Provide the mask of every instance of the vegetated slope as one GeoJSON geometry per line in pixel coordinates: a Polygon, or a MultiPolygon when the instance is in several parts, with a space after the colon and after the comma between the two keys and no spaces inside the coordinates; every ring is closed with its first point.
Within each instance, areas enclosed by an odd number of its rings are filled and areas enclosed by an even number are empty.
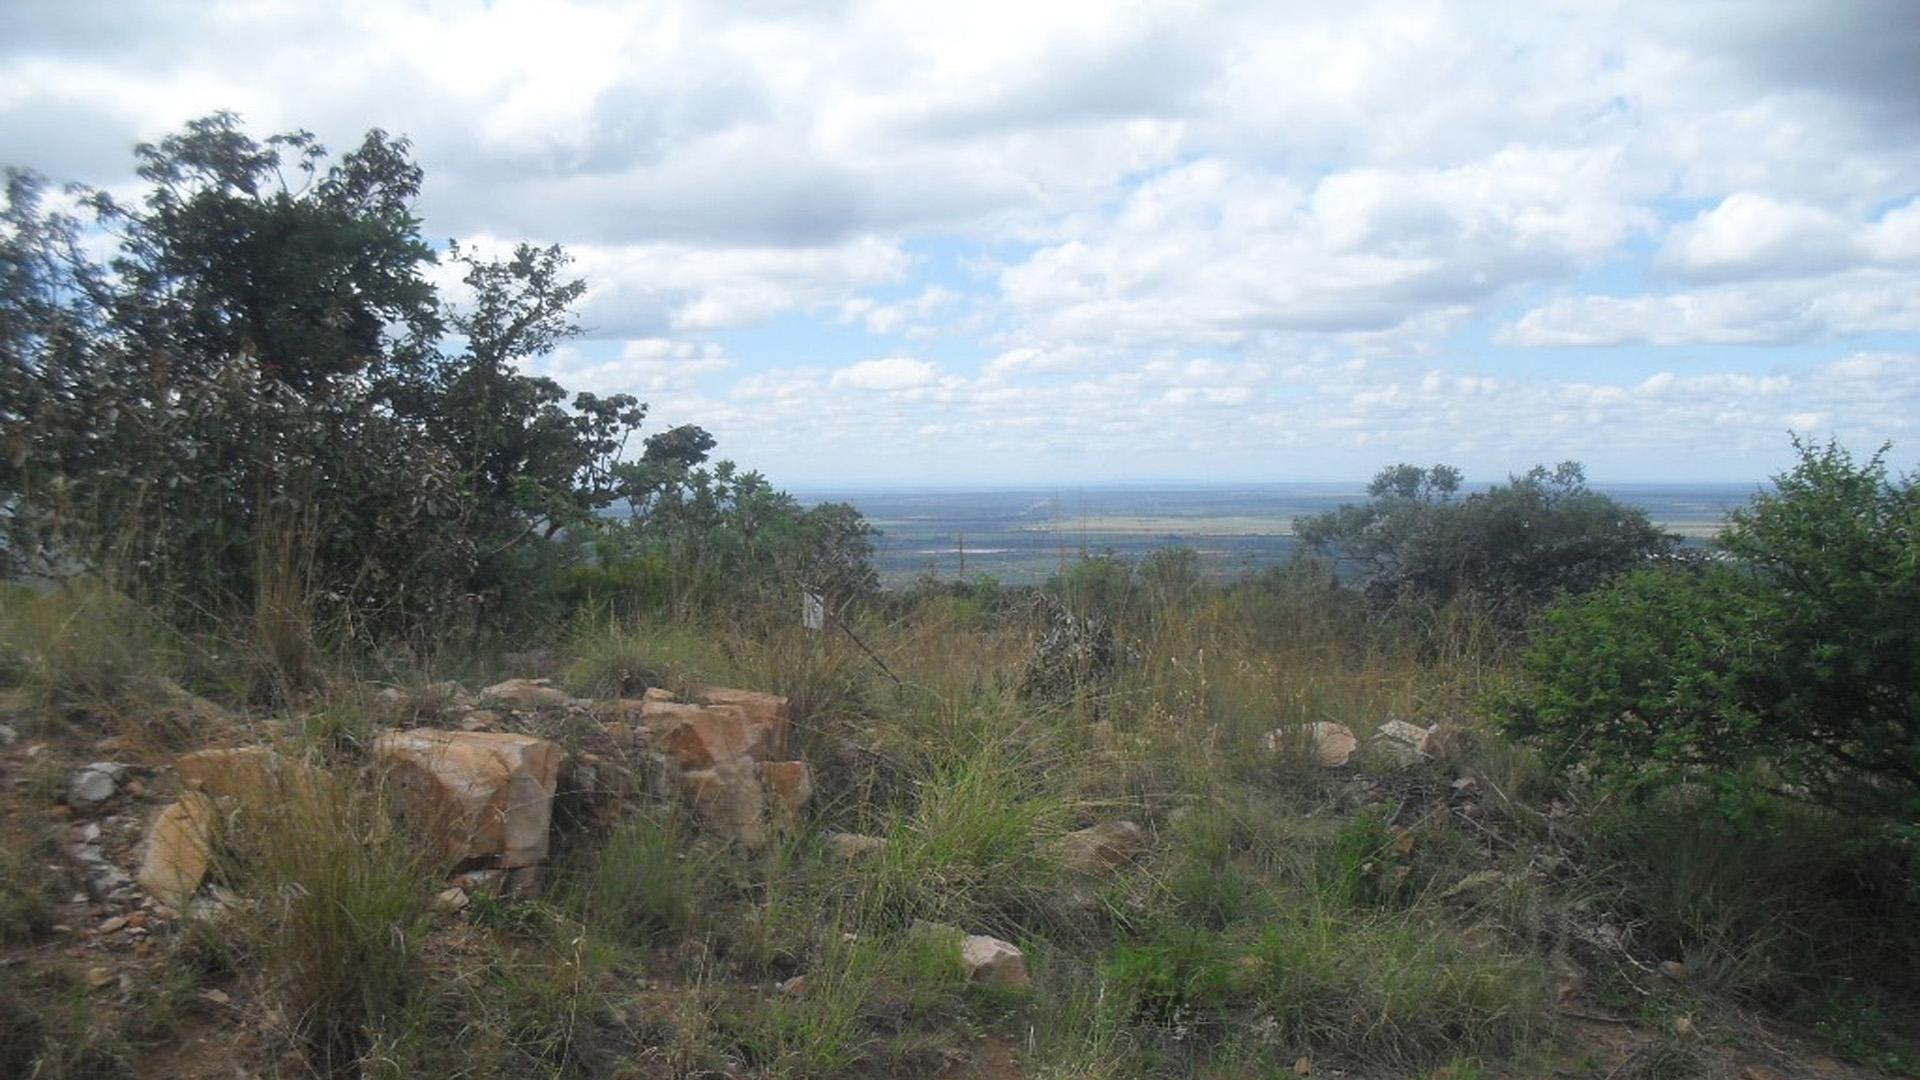
{"type": "Polygon", "coordinates": [[[262,653],[165,631],[107,592],[8,593],[0,628],[6,675],[0,1073],[49,1076],[377,1075],[574,1076],[1844,1076],[1913,1071],[1911,1043],[1903,1043],[1894,917],[1835,884],[1862,865],[1819,814],[1783,815],[1761,832],[1733,832],[1706,816],[1625,810],[1480,727],[1475,704],[1510,677],[1503,634],[1464,608],[1383,618],[1318,585],[1274,581],[1224,590],[1198,586],[1127,607],[1104,624],[1068,603],[946,589],[899,599],[846,632],[804,630],[784,610],[714,622],[581,623],[531,654],[463,656],[376,670],[337,662],[313,686],[266,705],[231,691],[261,684],[262,653]],[[554,804],[552,853],[542,880],[519,889],[485,878],[446,899],[449,867],[368,780],[379,729],[478,727],[552,738],[576,763],[554,804]],[[795,752],[812,765],[814,798],[755,847],[726,839],[701,805],[650,779],[647,755],[625,753],[605,709],[572,703],[710,683],[779,692],[791,700],[795,752]],[[241,854],[217,862],[194,918],[172,918],[101,870],[133,871],[148,817],[180,790],[177,755],[208,745],[264,744],[360,793],[316,814],[233,812],[241,854]],[[1031,985],[970,980],[956,941],[940,926],[1017,945],[1031,985]],[[508,674],[553,676],[564,693],[512,702],[469,702],[465,694],[508,674]],[[98,804],[69,787],[96,760],[127,765],[98,804]],[[1344,724],[1356,738],[1350,759],[1316,744],[1314,724],[1344,724]]]}

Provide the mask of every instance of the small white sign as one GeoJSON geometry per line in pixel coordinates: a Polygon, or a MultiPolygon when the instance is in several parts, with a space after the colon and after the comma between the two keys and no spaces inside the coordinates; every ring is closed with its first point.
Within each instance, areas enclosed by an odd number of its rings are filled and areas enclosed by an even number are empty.
{"type": "Polygon", "coordinates": [[[822,598],[812,592],[802,592],[802,623],[805,628],[817,631],[823,629],[825,621],[825,610],[822,598]]]}

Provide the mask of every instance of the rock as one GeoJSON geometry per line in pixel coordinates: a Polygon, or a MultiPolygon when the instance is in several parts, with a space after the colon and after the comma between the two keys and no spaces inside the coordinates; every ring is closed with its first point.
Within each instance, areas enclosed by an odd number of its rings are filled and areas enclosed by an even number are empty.
{"type": "Polygon", "coordinates": [[[487,860],[504,869],[544,862],[548,852],[551,811],[563,754],[557,743],[525,735],[416,729],[381,733],[374,742],[375,758],[384,764],[404,804],[432,830],[450,857],[460,861],[487,860]]]}
{"type": "Polygon", "coordinates": [[[712,768],[682,772],[678,781],[681,792],[704,822],[719,835],[751,847],[757,847],[765,843],[767,836],[766,796],[752,761],[737,761],[712,768]]]}
{"type": "Polygon", "coordinates": [[[644,702],[675,702],[679,700],[671,691],[660,687],[649,687],[643,693],[640,699],[644,702]]]}
{"type": "Polygon", "coordinates": [[[1146,848],[1147,835],[1139,825],[1131,821],[1121,820],[1103,823],[1067,834],[1060,843],[1062,861],[1070,868],[1085,873],[1105,873],[1126,865],[1136,860],[1146,848]]]}
{"type": "Polygon", "coordinates": [[[466,908],[469,904],[469,898],[466,892],[458,886],[452,886],[436,894],[433,903],[433,908],[437,911],[444,913],[456,913],[466,908]]]}
{"type": "Polygon", "coordinates": [[[796,820],[813,794],[812,774],[808,765],[801,761],[778,761],[758,763],[761,783],[772,806],[791,820],[796,820]]]}
{"type": "Polygon", "coordinates": [[[1019,989],[1029,987],[1031,983],[1022,952],[1010,943],[985,935],[967,935],[961,943],[961,957],[970,981],[981,982],[1007,989],[1019,989]]]}
{"type": "Polygon", "coordinates": [[[1369,746],[1373,754],[1396,767],[1407,767],[1417,764],[1427,756],[1423,748],[1428,736],[1428,730],[1401,720],[1389,720],[1378,727],[1369,746]]]}
{"type": "Polygon", "coordinates": [[[516,678],[506,680],[488,687],[482,691],[482,697],[502,702],[512,707],[527,710],[563,707],[574,703],[574,699],[564,691],[551,685],[551,681],[547,679],[534,679],[516,678]]]}
{"type": "Polygon", "coordinates": [[[497,711],[486,709],[473,709],[465,712],[458,721],[458,725],[461,730],[470,732],[498,730],[502,725],[502,717],[497,711]]]}
{"type": "Polygon", "coordinates": [[[756,732],[750,725],[744,710],[734,706],[713,707],[672,703],[650,702],[642,704],[641,719],[675,766],[684,770],[699,770],[739,761],[770,761],[765,730],[756,732]]]}
{"type": "Polygon", "coordinates": [[[163,809],[148,832],[138,881],[152,897],[175,909],[184,909],[202,882],[208,869],[218,822],[218,809],[206,793],[190,790],[182,794],[180,800],[163,809]]]}
{"type": "Polygon", "coordinates": [[[66,797],[69,805],[81,809],[96,807],[114,798],[119,792],[119,781],[125,772],[125,766],[108,762],[96,762],[76,770],[69,776],[66,788],[66,797]]]}
{"type": "Polygon", "coordinates": [[[13,746],[18,740],[18,735],[16,729],[9,725],[4,724],[0,724],[0,746],[13,746]]]}
{"type": "Polygon", "coordinates": [[[1473,777],[1461,777],[1452,781],[1450,787],[1456,794],[1469,795],[1477,789],[1479,781],[1473,777]]]}
{"type": "Polygon", "coordinates": [[[777,985],[778,992],[785,996],[792,997],[804,996],[807,988],[807,980],[805,975],[796,975],[781,982],[777,985]]]}
{"type": "Polygon", "coordinates": [[[104,921],[95,928],[95,934],[100,935],[107,935],[118,931],[129,925],[126,916],[115,916],[104,921]]]}
{"type": "Polygon", "coordinates": [[[175,763],[176,772],[187,789],[200,791],[219,799],[230,799],[253,811],[295,805],[311,810],[335,790],[328,776],[312,766],[287,758],[263,746],[244,746],[203,750],[181,756],[175,763]]]}
{"type": "Polygon", "coordinates": [[[773,694],[713,686],[702,685],[691,688],[688,695],[692,701],[709,706],[733,706],[742,709],[757,744],[764,746],[765,760],[784,760],[788,758],[791,735],[791,709],[789,699],[773,694]]]}
{"type": "Polygon", "coordinates": [[[210,988],[202,991],[199,996],[210,1003],[221,1006],[227,1006],[231,1004],[231,997],[225,992],[216,988],[210,988]]]}
{"type": "Polygon", "coordinates": [[[1686,964],[1672,960],[1660,961],[1658,968],[1661,975],[1675,982],[1684,983],[1690,979],[1692,972],[1686,964]]]}
{"type": "Polygon", "coordinates": [[[86,980],[90,988],[99,989],[112,985],[116,980],[110,969],[103,965],[96,965],[88,968],[86,975],[86,980]]]}
{"type": "Polygon", "coordinates": [[[480,869],[459,874],[451,879],[451,885],[467,890],[483,891],[496,895],[500,893],[505,883],[506,872],[498,869],[480,869]]]}
{"type": "Polygon", "coordinates": [[[1263,747],[1270,752],[1277,752],[1302,743],[1311,747],[1317,763],[1324,768],[1335,768],[1347,765],[1358,746],[1358,741],[1350,729],[1344,725],[1326,721],[1318,721],[1301,728],[1290,729],[1284,728],[1269,732],[1262,738],[1263,747]]]}
{"type": "Polygon", "coordinates": [[[838,859],[850,862],[870,857],[884,850],[888,842],[883,838],[867,835],[838,832],[831,832],[826,835],[827,846],[838,859]]]}

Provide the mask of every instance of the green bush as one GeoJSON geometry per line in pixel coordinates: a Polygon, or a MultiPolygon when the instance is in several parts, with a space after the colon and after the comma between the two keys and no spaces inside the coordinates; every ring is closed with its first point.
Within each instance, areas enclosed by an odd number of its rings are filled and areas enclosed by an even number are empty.
{"type": "Polygon", "coordinates": [[[1731,519],[1718,544],[1729,560],[1704,571],[1642,571],[1592,595],[1561,603],[1523,659],[1526,683],[1495,702],[1495,710],[1511,733],[1539,740],[1564,761],[1581,763],[1608,780],[1631,787],[1683,780],[1734,794],[1775,793],[1881,822],[1912,839],[1920,804],[1920,495],[1910,478],[1890,478],[1882,451],[1860,464],[1836,444],[1818,447],[1796,441],[1800,462],[1731,519]]]}
{"type": "Polygon", "coordinates": [[[1477,596],[1512,618],[1523,616],[1562,592],[1583,592],[1656,556],[1670,553],[1675,538],[1658,530],[1643,511],[1625,506],[1587,487],[1583,470],[1577,462],[1563,462],[1551,470],[1540,465],[1484,492],[1458,497],[1460,473],[1447,465],[1424,469],[1405,464],[1382,470],[1369,487],[1370,501],[1299,519],[1295,532],[1309,549],[1356,569],[1363,589],[1378,603],[1413,600],[1443,604],[1461,596],[1477,596]]]}

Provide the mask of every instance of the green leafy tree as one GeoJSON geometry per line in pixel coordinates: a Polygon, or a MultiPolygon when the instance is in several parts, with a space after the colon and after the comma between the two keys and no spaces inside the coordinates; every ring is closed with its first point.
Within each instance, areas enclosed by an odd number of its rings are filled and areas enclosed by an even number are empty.
{"type": "Polygon", "coordinates": [[[1835,444],[1816,446],[1795,440],[1799,463],[1731,517],[1718,542],[1727,560],[1706,567],[1636,573],[1600,591],[1558,604],[1525,657],[1526,684],[1497,704],[1508,729],[1628,785],[1684,780],[1740,789],[1753,785],[1861,815],[1910,824],[1920,818],[1920,492],[1911,478],[1890,476],[1883,450],[1861,463],[1835,444]]]}
{"type": "Polygon", "coordinates": [[[1551,469],[1540,465],[1484,492],[1458,497],[1462,474],[1451,467],[1398,465],[1381,471],[1369,487],[1370,501],[1297,521],[1296,534],[1311,551],[1357,569],[1362,587],[1377,603],[1411,599],[1441,603],[1469,594],[1518,619],[1562,592],[1580,592],[1673,551],[1676,538],[1657,529],[1641,511],[1588,488],[1580,465],[1567,461],[1551,469]]]}

